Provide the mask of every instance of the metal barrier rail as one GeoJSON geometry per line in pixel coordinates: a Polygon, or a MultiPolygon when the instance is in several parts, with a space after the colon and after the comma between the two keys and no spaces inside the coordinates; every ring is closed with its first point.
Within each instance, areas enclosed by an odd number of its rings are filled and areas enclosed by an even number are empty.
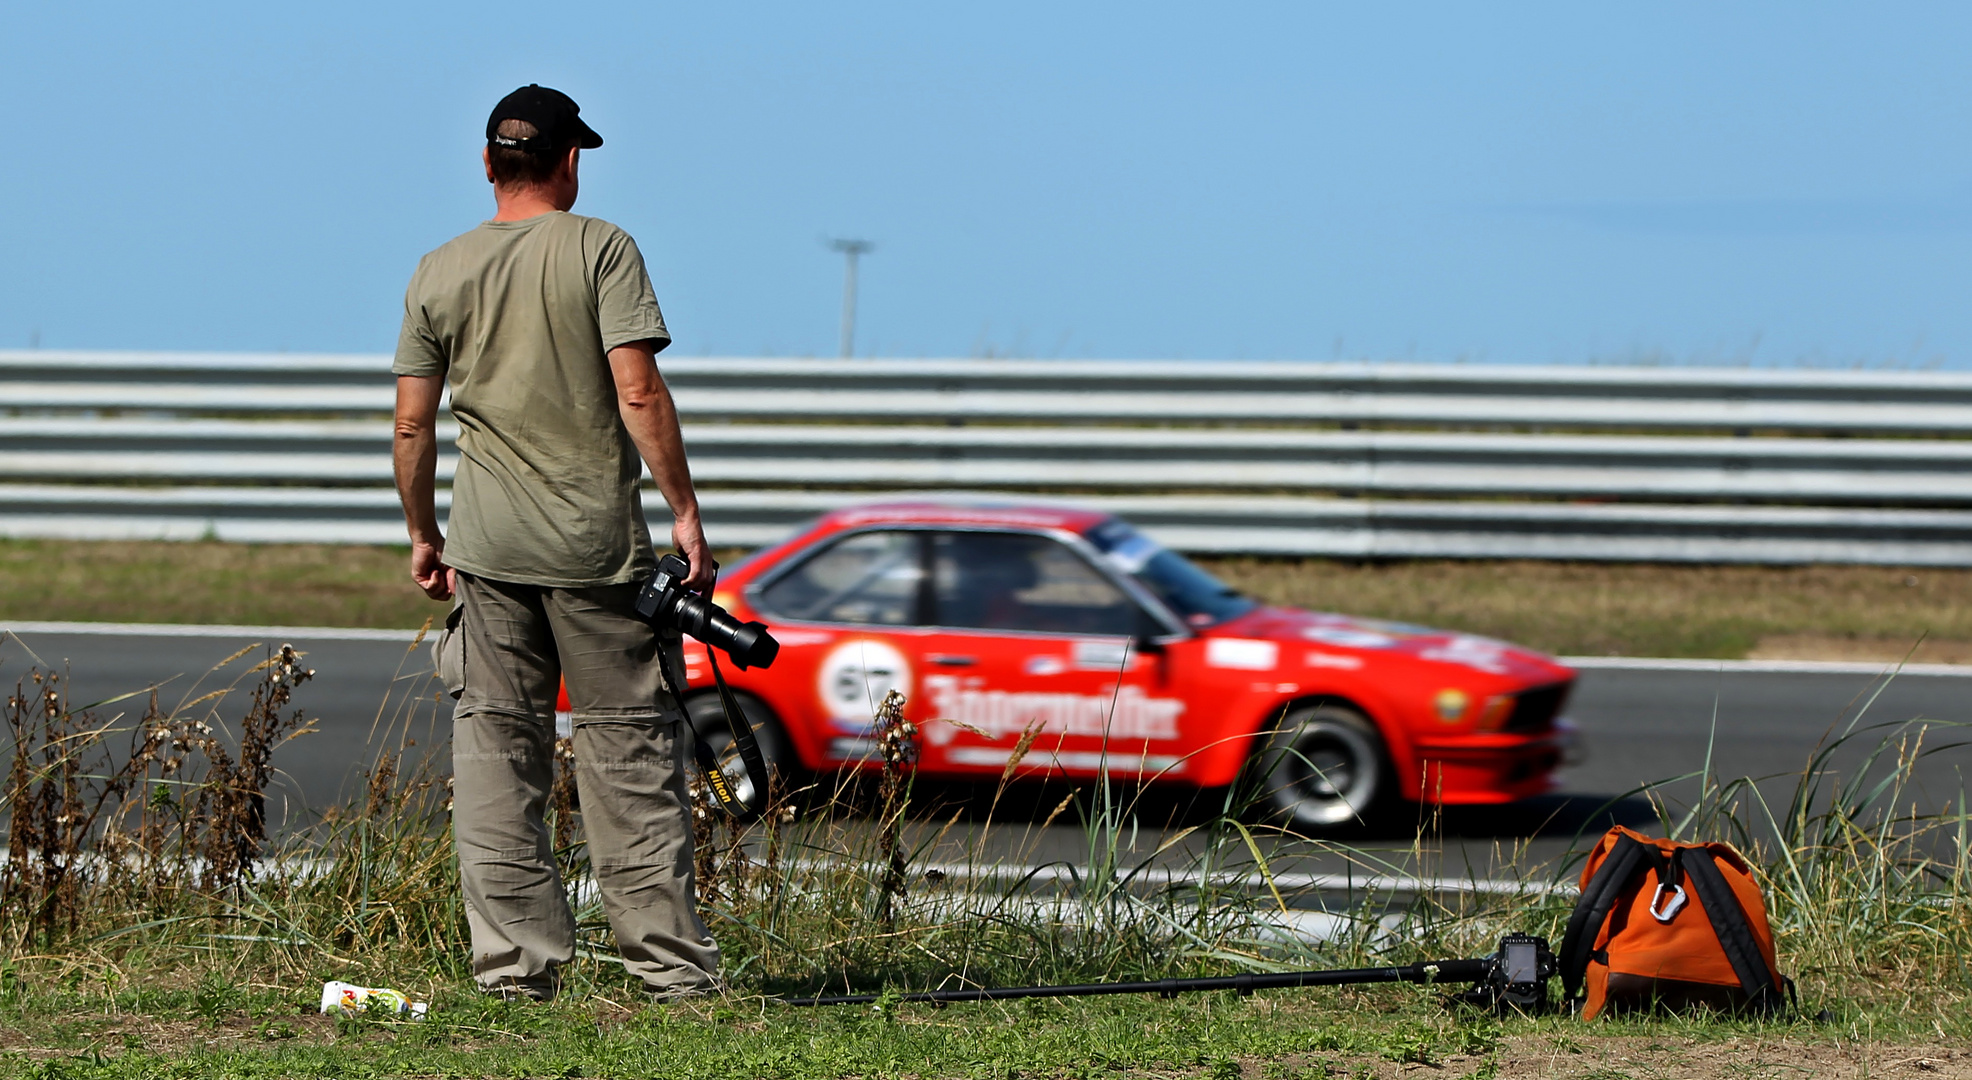
{"type": "MultiPolygon", "coordinates": [[[[711,484],[990,488],[1039,492],[1072,490],[1320,492],[1389,496],[1500,496],[1892,505],[1972,505],[1972,441],[1466,434],[1075,427],[945,427],[692,424],[686,429],[696,478],[711,484]]],[[[388,484],[390,427],[383,421],[295,421],[29,418],[0,418],[0,479],[388,484]]],[[[440,478],[452,476],[456,424],[441,427],[440,478]]]]}
{"type": "MultiPolygon", "coordinates": [[[[970,490],[972,498],[1055,493],[1125,514],[1180,550],[1380,557],[1442,556],[1972,565],[1972,492],[1972,427],[1972,376],[1958,374],[1278,363],[752,360],[681,359],[663,365],[679,400],[715,543],[768,543],[821,510],[900,491],[970,490]],[[1790,438],[1662,433],[1753,431],[1790,438]],[[1585,434],[1601,427],[1660,434],[1585,434]]],[[[388,464],[390,382],[383,357],[0,352],[0,535],[210,537],[264,541],[403,542],[388,464]]],[[[440,469],[449,478],[456,426],[446,425],[440,469]]]]}
{"type": "MultiPolygon", "coordinates": [[[[1276,362],[730,359],[665,358],[663,368],[688,419],[1009,421],[1029,422],[1345,424],[1812,432],[1972,433],[1972,375],[1949,373],[1276,362]]],[[[19,410],[171,410],[204,414],[379,413],[391,407],[387,357],[0,351],[0,402],[19,410]]]]}

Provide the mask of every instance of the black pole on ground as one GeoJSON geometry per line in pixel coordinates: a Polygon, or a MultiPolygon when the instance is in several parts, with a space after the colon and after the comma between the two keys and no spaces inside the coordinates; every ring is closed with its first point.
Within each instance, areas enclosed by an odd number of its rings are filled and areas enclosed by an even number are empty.
{"type": "MultiPolygon", "coordinates": [[[[1181,993],[1234,989],[1242,995],[1264,989],[1387,983],[1478,983],[1491,978],[1498,964],[1491,958],[1432,961],[1402,966],[1235,975],[1222,977],[999,988],[974,988],[904,993],[889,999],[902,1003],[959,1003],[1015,999],[1153,993],[1169,998],[1181,993]]],[[[885,999],[883,994],[856,994],[783,999],[788,1005],[799,1007],[869,1004],[885,999]]]]}

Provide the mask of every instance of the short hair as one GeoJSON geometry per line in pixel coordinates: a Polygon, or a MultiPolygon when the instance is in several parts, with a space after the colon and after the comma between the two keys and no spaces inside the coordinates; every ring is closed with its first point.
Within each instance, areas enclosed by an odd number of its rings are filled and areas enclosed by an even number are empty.
{"type": "MultiPolygon", "coordinates": [[[[572,141],[544,152],[502,145],[490,140],[488,146],[489,160],[495,184],[502,186],[537,186],[545,183],[552,178],[564,154],[576,142],[572,141]]],[[[540,135],[536,125],[517,119],[505,119],[496,128],[498,136],[509,139],[532,139],[540,135]]]]}

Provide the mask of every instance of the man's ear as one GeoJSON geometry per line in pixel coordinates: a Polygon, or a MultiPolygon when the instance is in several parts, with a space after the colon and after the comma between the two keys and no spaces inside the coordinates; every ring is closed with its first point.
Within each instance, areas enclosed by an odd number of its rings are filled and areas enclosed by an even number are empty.
{"type": "Polygon", "coordinates": [[[490,148],[482,148],[482,160],[485,170],[486,179],[490,183],[495,183],[495,179],[490,160],[490,148]]]}
{"type": "Polygon", "coordinates": [[[579,146],[570,146],[557,169],[572,180],[577,177],[578,171],[580,150],[579,146]]]}

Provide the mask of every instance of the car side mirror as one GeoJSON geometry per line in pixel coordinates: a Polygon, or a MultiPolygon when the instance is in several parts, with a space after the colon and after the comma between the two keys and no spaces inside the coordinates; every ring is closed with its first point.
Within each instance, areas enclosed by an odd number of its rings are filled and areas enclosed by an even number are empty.
{"type": "Polygon", "coordinates": [[[1165,653],[1165,644],[1161,639],[1169,635],[1169,629],[1149,613],[1140,609],[1136,629],[1132,636],[1132,649],[1139,654],[1156,655],[1165,653]]]}

